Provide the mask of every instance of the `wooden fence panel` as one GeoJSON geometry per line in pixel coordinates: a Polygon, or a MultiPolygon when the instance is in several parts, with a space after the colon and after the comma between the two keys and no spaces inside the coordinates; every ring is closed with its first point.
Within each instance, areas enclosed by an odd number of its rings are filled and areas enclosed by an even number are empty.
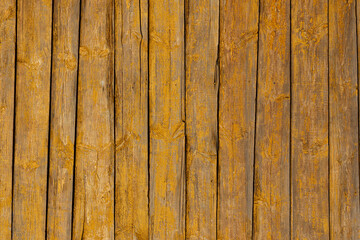
{"type": "Polygon", "coordinates": [[[16,0],[5,0],[0,2],[0,70],[0,128],[1,132],[0,137],[0,236],[6,239],[11,239],[11,234],[12,201],[12,193],[13,143],[14,100],[15,80],[15,63],[16,23],[16,0]]]}
{"type": "Polygon", "coordinates": [[[355,1],[347,2],[335,0],[330,0],[329,5],[329,92],[330,116],[329,142],[330,150],[330,217],[330,229],[331,239],[358,239],[360,231],[359,179],[359,149],[358,144],[359,140],[358,129],[358,97],[357,58],[356,17],[355,1]]]}
{"type": "Polygon", "coordinates": [[[289,239],[290,235],[290,115],[290,0],[277,1],[264,0],[260,2],[259,53],[258,85],[257,94],[256,144],[255,153],[254,200],[254,239],[289,239]]]}
{"type": "Polygon", "coordinates": [[[9,239],[227,239],[360,239],[359,94],[359,75],[360,2],[339,0],[105,0],[1,0],[0,5],[0,239],[9,239]]]}
{"type": "Polygon", "coordinates": [[[148,227],[148,215],[149,211],[148,204],[148,0],[135,1],[129,0],[116,0],[115,5],[115,67],[116,71],[115,78],[115,116],[116,156],[115,197],[115,239],[148,239],[149,228],[148,227]]]}
{"type": "Polygon", "coordinates": [[[253,189],[254,144],[255,125],[257,61],[259,6],[259,1],[247,0],[242,1],[234,0],[221,0],[220,5],[220,78],[219,101],[219,171],[218,214],[218,239],[248,239],[252,237],[253,189]]]}
{"type": "Polygon", "coordinates": [[[328,131],[329,125],[328,114],[328,4],[326,0],[315,1],[311,0],[304,1],[292,1],[291,6],[292,11],[291,55],[292,86],[291,98],[292,102],[291,149],[291,191],[292,223],[291,237],[295,239],[329,239],[329,174],[328,131]]]}
{"type": "Polygon", "coordinates": [[[113,34],[114,2],[110,0],[97,0],[93,1],[81,1],[81,9],[79,63],[78,96],[77,119],[76,161],[75,168],[75,189],[73,231],[73,239],[114,239],[114,79],[113,34]]]}
{"type": "Polygon", "coordinates": [[[184,239],[185,235],[185,127],[184,85],[185,81],[184,64],[184,0],[149,0],[149,113],[150,145],[150,239],[184,239]]]}
{"type": "Polygon", "coordinates": [[[13,227],[12,239],[34,239],[38,240],[45,239],[47,188],[48,142],[49,128],[50,92],[51,62],[52,9],[52,1],[37,1],[17,0],[17,33],[16,90],[15,135],[14,158],[13,227]]]}
{"type": "Polygon", "coordinates": [[[219,0],[187,0],[186,7],[186,124],[186,133],[187,137],[186,146],[186,173],[187,179],[186,190],[187,194],[186,201],[186,239],[216,239],[216,216],[217,194],[217,156],[218,134],[218,97],[219,75],[218,56],[219,34],[219,0]]]}
{"type": "Polygon", "coordinates": [[[47,239],[55,240],[58,239],[71,239],[72,217],[73,185],[74,152],[75,134],[76,111],[78,56],[78,38],[80,11],[80,0],[64,1],[54,0],[53,33],[52,72],[51,105],[50,128],[49,168],[47,218],[47,239]]]}

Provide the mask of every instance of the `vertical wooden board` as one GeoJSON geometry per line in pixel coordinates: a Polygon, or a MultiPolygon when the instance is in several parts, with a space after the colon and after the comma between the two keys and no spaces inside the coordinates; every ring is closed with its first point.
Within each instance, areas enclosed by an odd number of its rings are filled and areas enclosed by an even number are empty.
{"type": "Polygon", "coordinates": [[[150,239],[185,239],[185,234],[185,140],[184,133],[185,129],[184,98],[184,9],[184,0],[149,0],[149,91],[150,157],[150,239]]]}
{"type": "Polygon", "coordinates": [[[240,1],[236,0],[221,0],[220,11],[220,76],[219,109],[219,168],[218,199],[218,239],[250,239],[252,235],[253,177],[254,147],[255,109],[257,61],[258,24],[259,2],[251,0],[240,1]]]}
{"type": "Polygon", "coordinates": [[[290,124],[290,0],[273,1],[269,0],[261,0],[260,5],[259,48],[259,65],[258,74],[256,136],[255,157],[254,220],[254,239],[290,239],[290,233],[290,124]]]}
{"type": "Polygon", "coordinates": [[[218,95],[218,68],[217,61],[218,57],[219,9],[219,0],[187,0],[186,6],[186,133],[187,137],[186,152],[186,175],[187,179],[186,190],[187,194],[186,199],[186,239],[216,239],[216,212],[217,190],[217,163],[218,127],[217,123],[218,95]]]}
{"type": "Polygon", "coordinates": [[[45,239],[46,207],[47,173],[49,121],[50,95],[51,41],[52,19],[52,2],[36,0],[34,1],[20,0],[17,3],[17,59],[16,82],[16,104],[14,164],[13,220],[13,226],[12,239],[34,239],[38,240],[45,239]]]}
{"type": "Polygon", "coordinates": [[[114,74],[113,51],[113,32],[114,2],[110,0],[95,0],[91,1],[82,1],[81,8],[79,63],[78,94],[77,123],[75,174],[75,191],[73,223],[73,239],[114,239],[114,74]]]}
{"type": "Polygon", "coordinates": [[[15,33],[16,25],[16,0],[5,0],[0,2],[0,86],[0,127],[1,131],[0,138],[0,216],[0,235],[5,239],[11,239],[11,225],[12,203],[12,177],[13,155],[13,129],[14,107],[15,68],[15,47],[16,37],[15,33]]]}
{"type": "Polygon", "coordinates": [[[328,48],[328,0],[306,0],[304,1],[292,1],[291,6],[292,25],[291,42],[292,87],[291,97],[292,101],[291,134],[291,176],[292,180],[291,197],[292,216],[291,229],[292,239],[329,239],[329,223],[328,162],[328,48]]]}
{"type": "Polygon", "coordinates": [[[331,239],[358,239],[360,235],[359,175],[358,124],[358,94],[357,57],[356,14],[355,1],[331,0],[329,4],[329,76],[330,132],[330,222],[331,224],[330,229],[331,239]]]}
{"type": "Polygon", "coordinates": [[[80,14],[80,0],[70,0],[68,1],[54,0],[53,31],[53,45],[52,68],[52,83],[50,131],[49,179],[48,194],[47,233],[47,239],[71,239],[72,215],[73,187],[74,144],[75,138],[77,79],[78,47],[79,16],[80,14]]]}
{"type": "Polygon", "coordinates": [[[148,1],[116,0],[115,3],[115,65],[116,69],[115,98],[115,105],[116,121],[115,126],[116,146],[115,209],[116,213],[115,220],[115,239],[148,239],[148,212],[148,100],[148,28],[148,1]]]}

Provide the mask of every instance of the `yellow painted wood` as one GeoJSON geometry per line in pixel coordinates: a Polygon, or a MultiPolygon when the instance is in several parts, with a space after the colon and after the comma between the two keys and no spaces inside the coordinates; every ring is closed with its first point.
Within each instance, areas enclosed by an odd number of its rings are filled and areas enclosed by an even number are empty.
{"type": "Polygon", "coordinates": [[[329,80],[330,128],[329,138],[330,144],[330,228],[331,239],[360,239],[360,215],[359,192],[359,150],[358,143],[359,139],[358,130],[359,119],[358,118],[358,92],[357,59],[356,15],[356,1],[330,0],[329,5],[329,80]]]}
{"type": "Polygon", "coordinates": [[[47,239],[55,240],[59,239],[71,239],[72,216],[73,184],[74,148],[75,134],[77,83],[78,49],[78,39],[80,8],[80,0],[72,0],[68,1],[54,0],[53,23],[52,82],[51,104],[50,135],[49,175],[47,225],[47,239]]]}
{"type": "Polygon", "coordinates": [[[13,131],[14,109],[14,98],[15,76],[15,49],[16,37],[15,33],[16,21],[16,0],[5,0],[0,2],[0,83],[0,127],[1,131],[0,138],[0,236],[5,239],[11,239],[11,225],[12,203],[12,177],[13,155],[13,131]]]}
{"type": "Polygon", "coordinates": [[[148,239],[149,234],[148,221],[149,217],[148,198],[148,1],[116,0],[115,3],[115,64],[116,73],[115,92],[115,104],[116,156],[115,209],[116,213],[115,220],[115,239],[148,239]]]}
{"type": "Polygon", "coordinates": [[[292,209],[291,234],[293,239],[329,239],[329,183],[328,126],[328,14],[328,0],[323,0],[291,1],[291,27],[292,31],[291,36],[292,81],[291,86],[292,115],[291,136],[291,205],[292,209]]]}
{"type": "Polygon", "coordinates": [[[187,176],[186,187],[187,191],[186,204],[186,239],[216,239],[216,213],[217,191],[217,156],[218,134],[217,118],[218,100],[219,73],[218,69],[219,13],[219,0],[187,0],[186,15],[186,133],[187,137],[186,154],[186,168],[187,176]]]}
{"type": "Polygon", "coordinates": [[[73,239],[114,239],[114,65],[113,46],[114,42],[113,35],[114,2],[110,0],[81,1],[81,9],[79,63],[78,96],[76,149],[75,170],[75,191],[73,223],[73,239]]]}
{"type": "Polygon", "coordinates": [[[38,240],[45,239],[46,205],[48,148],[49,122],[50,94],[50,78],[51,54],[52,10],[52,1],[44,1],[36,0],[32,1],[24,0],[17,0],[17,31],[16,104],[14,170],[13,219],[13,224],[12,239],[34,239],[38,240]]]}
{"type": "Polygon", "coordinates": [[[236,0],[220,0],[220,67],[219,112],[219,166],[218,215],[217,238],[222,239],[250,239],[252,235],[253,181],[254,146],[255,108],[257,61],[258,23],[259,1],[247,0],[240,1],[236,0]]]}
{"type": "Polygon", "coordinates": [[[259,46],[259,65],[258,74],[256,136],[255,157],[254,220],[254,239],[290,239],[290,233],[290,119],[290,0],[275,1],[269,0],[261,0],[260,5],[259,46]]]}
{"type": "Polygon", "coordinates": [[[185,239],[185,138],[184,133],[185,129],[184,82],[185,75],[184,70],[184,0],[149,0],[149,102],[150,152],[150,239],[185,239]]]}

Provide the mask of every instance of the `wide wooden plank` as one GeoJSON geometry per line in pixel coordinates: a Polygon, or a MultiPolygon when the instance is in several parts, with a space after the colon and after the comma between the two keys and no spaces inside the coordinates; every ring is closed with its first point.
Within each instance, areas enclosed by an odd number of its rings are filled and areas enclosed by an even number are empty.
{"type": "Polygon", "coordinates": [[[329,86],[330,122],[330,202],[330,221],[331,225],[330,230],[331,239],[358,239],[360,236],[360,216],[359,193],[359,153],[358,142],[359,138],[358,127],[358,87],[357,64],[357,47],[356,24],[356,1],[330,0],[329,5],[329,86]]]}
{"type": "Polygon", "coordinates": [[[73,189],[74,144],[75,138],[75,134],[77,83],[78,43],[78,38],[80,10],[80,0],[72,0],[68,1],[54,0],[53,23],[53,40],[51,104],[50,133],[49,175],[47,223],[47,239],[71,239],[72,215],[73,189]]]}
{"type": "Polygon", "coordinates": [[[73,225],[73,239],[114,239],[114,89],[113,32],[114,4],[113,0],[81,1],[81,9],[79,63],[78,94],[76,147],[75,174],[75,191],[73,225]]]}
{"type": "Polygon", "coordinates": [[[148,0],[135,1],[129,0],[115,0],[115,61],[116,77],[115,88],[115,117],[116,121],[115,126],[116,146],[115,209],[116,213],[115,220],[115,239],[148,239],[148,215],[149,211],[148,206],[148,50],[148,0]]]}
{"type": "Polygon", "coordinates": [[[260,5],[259,50],[259,65],[258,74],[256,136],[255,161],[254,216],[254,239],[290,239],[290,134],[290,0],[275,1],[269,0],[261,0],[260,5]]]}
{"type": "Polygon", "coordinates": [[[45,239],[46,207],[48,151],[49,119],[50,97],[50,87],[51,45],[52,17],[52,2],[36,0],[34,1],[22,0],[17,0],[17,56],[16,79],[15,147],[14,160],[13,225],[12,239],[34,239],[38,240],[45,239]]]}
{"type": "Polygon", "coordinates": [[[187,0],[186,6],[186,134],[187,138],[186,145],[186,171],[187,175],[186,188],[187,195],[186,200],[186,239],[216,239],[217,171],[218,120],[217,120],[219,75],[218,66],[219,19],[219,0],[187,0]]]}
{"type": "Polygon", "coordinates": [[[184,239],[185,235],[185,139],[184,133],[185,129],[184,82],[185,75],[184,70],[184,0],[149,0],[149,105],[150,149],[150,239],[184,239]]]}
{"type": "Polygon", "coordinates": [[[291,1],[292,30],[291,37],[291,65],[292,70],[291,97],[292,101],[291,130],[291,179],[292,183],[291,194],[291,226],[291,234],[293,239],[329,239],[329,204],[328,173],[329,169],[328,146],[328,34],[328,0],[322,0],[291,1]]]}
{"type": "Polygon", "coordinates": [[[219,107],[219,162],[218,231],[217,236],[221,239],[250,239],[252,236],[253,174],[254,152],[255,106],[257,66],[257,49],[258,35],[259,1],[247,0],[242,1],[234,0],[221,0],[220,10],[220,72],[219,107]]]}
{"type": "Polygon", "coordinates": [[[16,25],[16,0],[5,0],[0,2],[0,84],[0,127],[1,131],[0,138],[0,216],[0,236],[5,239],[11,239],[11,225],[12,203],[12,177],[13,155],[13,131],[14,109],[15,68],[15,47],[16,37],[15,33],[16,25]]]}

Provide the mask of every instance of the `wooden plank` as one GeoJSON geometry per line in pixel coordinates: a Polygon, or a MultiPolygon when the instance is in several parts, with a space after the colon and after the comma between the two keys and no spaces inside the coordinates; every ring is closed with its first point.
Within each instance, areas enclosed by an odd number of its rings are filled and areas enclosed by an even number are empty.
{"type": "Polygon", "coordinates": [[[73,225],[73,239],[114,239],[114,74],[113,51],[113,32],[114,2],[110,0],[96,0],[92,1],[82,1],[81,8],[79,63],[78,94],[77,123],[75,174],[75,191],[73,225]]]}
{"type": "Polygon", "coordinates": [[[149,86],[150,162],[150,239],[184,239],[185,235],[185,137],[184,81],[185,76],[184,69],[184,0],[149,0],[149,86]]]}
{"type": "Polygon", "coordinates": [[[35,1],[19,0],[17,3],[17,58],[16,81],[15,146],[14,161],[13,226],[12,239],[34,239],[38,240],[45,239],[46,207],[47,175],[48,147],[49,123],[50,94],[51,42],[52,20],[52,1],[35,1]]]}
{"type": "Polygon", "coordinates": [[[290,239],[290,233],[290,124],[290,1],[286,0],[275,1],[267,0],[261,0],[259,35],[259,54],[257,115],[256,126],[255,172],[254,205],[254,239],[290,239]]]}
{"type": "Polygon", "coordinates": [[[360,238],[360,216],[359,193],[359,155],[358,142],[359,138],[358,127],[359,122],[358,115],[358,87],[357,64],[357,47],[356,24],[356,5],[355,1],[332,0],[329,3],[329,76],[330,132],[330,224],[331,222],[330,231],[331,239],[356,239],[360,238]]]}
{"type": "Polygon", "coordinates": [[[240,1],[236,0],[221,0],[220,10],[220,76],[219,109],[219,161],[218,238],[223,239],[250,239],[252,235],[253,177],[254,149],[255,109],[256,85],[258,28],[259,2],[251,0],[240,1]]]}
{"type": "Polygon", "coordinates": [[[0,216],[0,235],[5,239],[11,239],[11,225],[12,203],[12,177],[13,155],[13,130],[14,108],[15,69],[15,49],[16,37],[15,33],[16,29],[16,0],[5,0],[0,2],[0,86],[0,127],[1,131],[0,138],[0,216]]]}
{"type": "Polygon", "coordinates": [[[72,215],[73,185],[74,147],[75,135],[77,80],[78,48],[78,38],[80,10],[80,0],[72,0],[68,1],[54,0],[53,23],[53,45],[52,68],[52,80],[50,132],[49,176],[48,197],[47,230],[47,239],[71,239],[72,215]]]}
{"type": "Polygon", "coordinates": [[[115,239],[148,239],[149,234],[148,225],[148,215],[149,211],[148,206],[148,32],[148,0],[135,1],[129,0],[115,0],[115,54],[116,79],[115,88],[115,105],[116,121],[115,126],[116,146],[115,209],[116,213],[115,218],[115,239]]]}
{"type": "Polygon", "coordinates": [[[292,214],[291,233],[293,239],[329,239],[329,204],[328,173],[329,169],[328,146],[328,0],[305,0],[303,1],[292,1],[291,5],[292,27],[291,39],[292,97],[291,161],[291,176],[292,180],[291,199],[292,214]]]}
{"type": "Polygon", "coordinates": [[[187,194],[186,201],[186,239],[216,239],[216,214],[217,192],[217,156],[218,134],[218,119],[217,121],[219,75],[218,66],[219,18],[219,0],[187,0],[186,15],[186,133],[187,137],[186,152],[186,170],[187,174],[186,189],[187,194]]]}

